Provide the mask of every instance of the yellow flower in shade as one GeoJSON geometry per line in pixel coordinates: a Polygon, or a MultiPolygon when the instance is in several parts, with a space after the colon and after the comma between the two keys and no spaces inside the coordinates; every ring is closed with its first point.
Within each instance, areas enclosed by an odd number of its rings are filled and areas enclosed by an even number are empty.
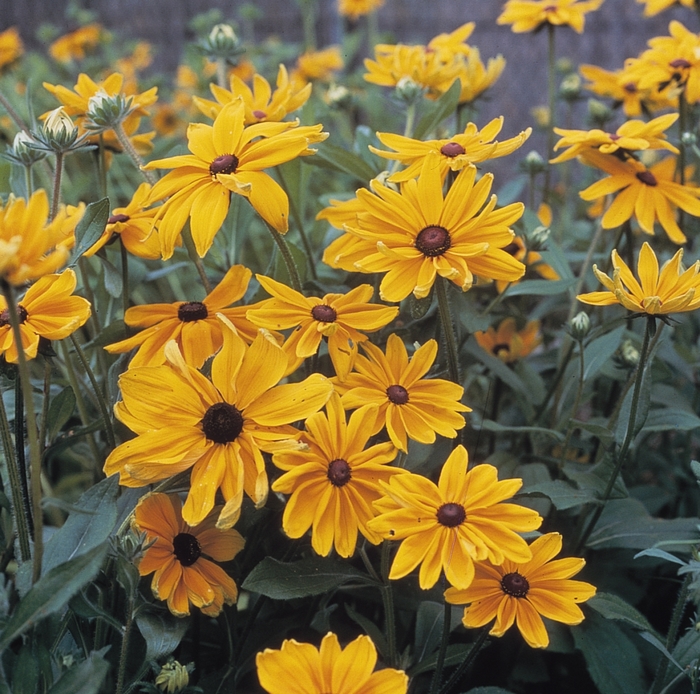
{"type": "Polygon", "coordinates": [[[177,694],[189,684],[189,673],[187,667],[172,659],[164,664],[155,679],[156,686],[167,694],[177,694]]]}
{"type": "Polygon", "coordinates": [[[24,48],[18,31],[15,27],[11,27],[0,33],[0,70],[9,65],[22,55],[24,48]]]}
{"type": "Polygon", "coordinates": [[[384,0],[338,0],[338,13],[342,16],[354,21],[360,17],[376,11],[384,5],[384,0]]]}
{"type": "Polygon", "coordinates": [[[585,15],[600,8],[604,0],[590,0],[586,1],[568,0],[508,0],[501,15],[496,20],[498,25],[511,24],[512,32],[519,33],[535,31],[544,24],[550,24],[554,26],[570,25],[577,33],[582,33],[585,25],[585,15]]]}
{"type": "Polygon", "coordinates": [[[583,621],[584,615],[577,603],[585,602],[596,594],[596,588],[589,583],[570,579],[584,568],[585,560],[581,558],[552,559],[562,550],[562,536],[558,533],[546,533],[531,543],[532,559],[525,562],[518,562],[508,559],[499,566],[487,560],[477,563],[474,581],[467,589],[449,588],[445,593],[446,602],[453,604],[468,604],[464,611],[463,624],[469,628],[481,627],[496,619],[489,633],[494,636],[500,637],[515,623],[528,645],[533,648],[546,648],[550,642],[542,617],[569,625],[577,625],[583,621]]]}
{"type": "Polygon", "coordinates": [[[455,55],[467,56],[475,49],[467,44],[466,42],[473,32],[475,26],[475,22],[469,22],[462,25],[452,32],[448,33],[442,33],[432,38],[427,45],[428,50],[437,52],[441,60],[445,62],[450,62],[455,55]]]}
{"type": "Polygon", "coordinates": [[[409,138],[398,134],[377,132],[377,137],[383,145],[395,151],[389,152],[370,146],[372,152],[384,158],[398,161],[407,168],[389,176],[388,180],[392,182],[403,182],[419,176],[427,157],[435,157],[443,180],[449,171],[459,171],[470,165],[510,154],[521,146],[531,134],[531,127],[514,137],[500,142],[495,139],[502,129],[504,118],[498,116],[480,130],[474,123],[468,123],[463,132],[444,139],[423,141],[409,138]]]}
{"type": "Polygon", "coordinates": [[[403,671],[387,668],[373,672],[377,661],[376,647],[368,636],[362,635],[341,649],[337,636],[329,632],[323,639],[319,649],[308,643],[300,643],[292,639],[283,641],[281,650],[266,649],[256,655],[257,673],[263,690],[270,694],[407,694],[408,678],[403,671]]]}
{"type": "Polygon", "coordinates": [[[482,62],[478,48],[471,47],[469,54],[462,59],[459,77],[461,84],[459,103],[471,103],[496,82],[500,77],[507,63],[501,54],[489,59],[486,65],[482,62]]]}
{"type": "Polygon", "coordinates": [[[158,103],[156,106],[151,122],[157,133],[162,136],[167,137],[184,134],[187,124],[173,104],[158,103]]]}
{"type": "Polygon", "coordinates": [[[472,411],[460,402],[463,392],[462,386],[444,379],[424,379],[437,357],[437,342],[431,339],[417,349],[410,360],[404,343],[395,333],[388,338],[386,355],[369,341],[362,344],[367,356],[358,355],[355,362],[355,371],[349,374],[345,381],[335,383],[335,390],[341,394],[343,407],[347,409],[355,409],[367,404],[374,404],[378,406],[370,434],[377,434],[385,425],[392,443],[401,450],[406,451],[408,438],[427,444],[434,443],[437,434],[449,438],[455,438],[458,430],[464,427],[466,419],[459,413],[472,411]]]}
{"type": "Polygon", "coordinates": [[[594,149],[604,154],[614,154],[622,150],[621,154],[632,151],[652,149],[664,149],[677,154],[679,150],[668,141],[664,133],[678,118],[678,113],[670,113],[646,122],[639,120],[630,120],[621,125],[614,134],[597,129],[588,131],[576,130],[567,130],[555,127],[554,132],[563,137],[554,145],[554,151],[566,147],[567,149],[555,158],[550,160],[550,163],[559,163],[589,152],[594,149]]]}
{"type": "Polygon", "coordinates": [[[536,511],[514,504],[501,502],[512,497],[522,485],[522,479],[498,480],[496,468],[488,464],[480,464],[468,471],[468,457],[466,449],[460,445],[452,451],[444,465],[437,485],[427,478],[417,474],[400,475],[381,485],[386,495],[374,504],[380,515],[369,522],[369,528],[389,540],[403,541],[394,559],[389,575],[389,579],[398,579],[410,574],[420,563],[419,586],[426,591],[435,585],[444,571],[448,582],[454,587],[464,589],[471,585],[475,574],[475,562],[488,559],[498,566],[507,560],[521,562],[530,561],[532,554],[525,540],[516,533],[536,530],[543,521],[536,511]]]}
{"type": "Polygon", "coordinates": [[[312,546],[319,555],[327,556],[333,547],[342,558],[354,555],[358,531],[373,544],[380,544],[381,538],[367,528],[367,522],[376,515],[371,504],[383,495],[378,482],[407,471],[387,465],[396,457],[397,451],[391,442],[380,443],[366,448],[376,416],[377,405],[366,405],[352,413],[348,423],[339,396],[334,393],[326,406],[326,413],[319,412],[306,419],[306,430],[299,441],[307,446],[301,450],[280,452],[273,455],[273,464],[286,472],[271,485],[273,491],[291,495],[285,507],[282,524],[285,532],[290,538],[299,538],[312,528],[312,546]]]}
{"type": "Polygon", "coordinates": [[[115,208],[108,220],[107,225],[101,237],[84,255],[90,257],[118,236],[128,251],[134,255],[147,259],[160,259],[160,245],[157,235],[153,230],[153,218],[157,210],[154,208],[146,209],[151,187],[148,183],[142,183],[136,191],[130,203],[125,207],[115,208]]]}
{"type": "Polygon", "coordinates": [[[650,246],[645,242],[640,251],[637,267],[638,281],[616,251],[612,250],[613,279],[593,265],[593,272],[606,290],[577,295],[578,300],[587,304],[603,306],[614,304],[619,304],[631,311],[653,315],[666,314],[694,310],[700,305],[700,261],[696,261],[691,267],[684,271],[681,264],[683,252],[680,248],[673,257],[663,265],[660,272],[657,258],[650,246]]]}
{"type": "MultiPolygon", "coordinates": [[[[74,270],[68,269],[60,274],[45,275],[29,288],[23,298],[19,300],[17,308],[23,349],[27,358],[32,359],[36,357],[40,339],[57,340],[67,337],[85,324],[91,313],[90,304],[86,299],[72,295],[77,282],[74,270]]],[[[6,300],[0,294],[0,352],[8,362],[16,363],[19,359],[6,300]]]]}
{"type": "Polygon", "coordinates": [[[174,494],[153,493],[143,497],[136,506],[132,523],[133,531],[146,534],[146,544],[154,542],[145,552],[138,565],[140,575],[145,576],[154,573],[151,585],[154,594],[158,599],[166,601],[171,612],[179,618],[190,614],[190,604],[200,608],[204,614],[214,617],[220,613],[224,603],[230,605],[236,602],[238,593],[236,584],[216,562],[230,561],[244,547],[244,538],[234,529],[220,530],[215,527],[217,508],[195,527],[190,526],[183,518],[180,498],[174,494]]]}
{"type": "Polygon", "coordinates": [[[48,224],[49,208],[48,199],[44,190],[37,190],[27,202],[22,198],[10,198],[5,206],[0,208],[0,277],[11,284],[19,285],[55,271],[65,264],[68,258],[70,244],[67,239],[72,239],[72,229],[70,235],[66,235],[64,228],[69,220],[67,209],[62,209],[53,221],[48,224]]]}
{"type": "Polygon", "coordinates": [[[460,172],[444,198],[440,168],[436,157],[426,157],[419,178],[402,183],[400,193],[378,183],[372,185],[374,194],[365,189],[358,190],[357,196],[364,208],[358,215],[355,223],[346,225],[346,234],[329,245],[324,254],[324,262],[334,267],[367,273],[386,272],[380,286],[380,297],[386,301],[401,301],[411,293],[418,298],[427,297],[438,275],[450,280],[464,291],[471,288],[475,275],[485,278],[515,281],[524,274],[525,266],[502,249],[510,243],[514,235],[509,226],[519,219],[524,209],[523,203],[514,203],[495,210],[497,200],[495,194],[488,199],[493,179],[492,174],[486,174],[476,183],[476,167],[470,166],[460,172]],[[347,235],[360,239],[360,243],[348,243],[347,235]]]}
{"type": "Polygon", "coordinates": [[[265,331],[261,331],[249,347],[223,317],[223,346],[211,363],[211,381],[185,363],[174,341],[165,346],[167,365],[130,369],[118,379],[123,399],[115,405],[115,416],[138,436],[118,446],[107,458],[104,469],[107,475],[120,473],[120,484],[131,487],[141,487],[170,477],[191,468],[190,489],[183,510],[183,519],[192,526],[201,523],[213,509],[216,493],[220,488],[226,503],[216,523],[219,528],[231,527],[238,519],[244,489],[258,506],[264,503],[269,490],[262,451],[271,452],[296,447],[301,432],[289,424],[311,416],[325,404],[333,390],[331,382],[319,374],[313,374],[302,382],[277,386],[287,369],[287,356],[276,340],[265,331]]]}
{"type": "Polygon", "coordinates": [[[171,340],[175,340],[187,364],[195,368],[200,368],[206,360],[220,349],[223,343],[223,328],[216,315],[221,314],[234,326],[241,337],[250,344],[257,336],[258,330],[245,316],[250,306],[230,307],[233,303],[243,298],[252,274],[250,270],[241,265],[234,265],[228,271],[216,288],[202,301],[191,301],[134,306],[127,309],[124,319],[127,326],[146,328],[133,336],[119,342],[106,346],[105,350],[112,354],[127,352],[135,348],[139,348],[130,364],[130,368],[145,366],[159,366],[166,363],[165,346],[171,340]]]}
{"type": "Polygon", "coordinates": [[[189,154],[151,161],[144,169],[174,169],[157,182],[151,191],[151,202],[168,197],[156,214],[162,257],[168,260],[172,255],[175,242],[189,217],[196,252],[202,257],[207,253],[228,212],[231,192],[245,196],[265,221],[282,234],[287,231],[289,201],[282,187],[262,170],[313,152],[308,146],[327,137],[321,125],[297,127],[296,122],[260,123],[245,127],[245,102],[240,97],[224,106],[212,125],[191,122],[187,131],[189,154]]]}
{"type": "Polygon", "coordinates": [[[193,100],[195,104],[204,115],[214,118],[219,114],[223,106],[239,97],[243,98],[245,105],[245,125],[261,122],[274,122],[283,120],[285,116],[297,110],[306,103],[311,93],[312,85],[308,84],[298,89],[291,83],[285,66],[280,63],[274,92],[266,79],[261,75],[256,73],[253,77],[253,86],[252,90],[241,78],[233,73],[230,78],[230,91],[211,83],[210,88],[216,101],[207,100],[194,96],[193,100]]]}
{"type": "MultiPolygon", "coordinates": [[[[509,253],[517,260],[525,264],[528,269],[531,269],[541,277],[548,280],[559,280],[560,276],[552,267],[543,261],[540,253],[527,250],[524,242],[521,237],[515,236],[510,244],[503,249],[505,251],[509,253]]],[[[503,292],[509,285],[514,283],[501,280],[496,280],[496,288],[499,293],[503,292]]],[[[551,220],[550,223],[542,223],[546,226],[550,226],[551,220]]]]}
{"type": "Polygon", "coordinates": [[[344,63],[339,46],[331,46],[317,51],[308,51],[298,57],[296,65],[290,77],[294,89],[302,89],[308,82],[321,81],[326,81],[332,78],[335,73],[343,69],[344,63]]]}
{"type": "Polygon", "coordinates": [[[373,332],[387,325],[398,314],[399,308],[368,303],[375,291],[369,284],[361,285],[344,294],[326,294],[323,298],[307,297],[281,283],[261,275],[256,276],[261,285],[274,298],[262,301],[257,308],[250,309],[246,315],[251,322],[261,327],[276,330],[296,328],[285,344],[285,348],[291,350],[300,360],[316,353],[323,337],[328,338],[328,349],[335,371],[341,380],[346,378],[353,365],[357,352],[357,345],[368,339],[362,332],[373,332]]]}
{"type": "Polygon", "coordinates": [[[603,229],[616,228],[634,216],[643,232],[653,235],[655,222],[658,221],[668,236],[674,243],[681,244],[686,242],[686,238],[677,223],[674,212],[677,207],[694,216],[700,216],[700,188],[687,183],[682,185],[674,180],[676,172],[676,157],[668,157],[648,168],[635,159],[621,160],[616,156],[590,151],[583,158],[583,162],[607,172],[609,176],[593,184],[578,194],[583,200],[590,201],[617,193],[602,219],[603,229]]]}
{"type": "Polygon", "coordinates": [[[485,331],[478,331],[474,333],[474,337],[481,348],[506,363],[511,363],[523,358],[531,353],[542,341],[542,336],[540,332],[540,324],[538,320],[529,321],[522,331],[518,331],[515,319],[509,316],[500,323],[496,331],[492,326],[485,331]]]}
{"type": "Polygon", "coordinates": [[[55,40],[49,47],[49,53],[53,59],[59,62],[69,62],[75,60],[81,60],[85,58],[86,53],[90,52],[96,48],[104,31],[100,24],[94,23],[82,27],[74,31],[64,35],[55,40]]]}
{"type": "Polygon", "coordinates": [[[693,9],[697,7],[696,0],[637,0],[638,3],[644,4],[644,16],[647,17],[654,16],[677,4],[690,9],[693,9]]]}

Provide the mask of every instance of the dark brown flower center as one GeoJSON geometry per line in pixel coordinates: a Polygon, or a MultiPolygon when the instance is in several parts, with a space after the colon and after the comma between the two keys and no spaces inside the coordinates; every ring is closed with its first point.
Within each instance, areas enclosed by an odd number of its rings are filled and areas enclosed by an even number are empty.
{"type": "Polygon", "coordinates": [[[426,256],[431,257],[435,257],[444,254],[451,246],[451,241],[449,232],[445,228],[438,226],[428,226],[420,231],[415,240],[415,247],[426,256]]]}
{"type": "Polygon", "coordinates": [[[691,63],[687,60],[682,58],[679,58],[669,62],[669,66],[675,69],[683,69],[691,67],[691,63]]]}
{"type": "Polygon", "coordinates": [[[240,434],[243,428],[244,420],[240,411],[234,406],[224,402],[220,402],[209,407],[202,420],[202,429],[207,439],[215,443],[222,444],[228,443],[234,441],[240,434]]]}
{"type": "Polygon", "coordinates": [[[615,142],[621,138],[621,135],[619,135],[615,133],[608,133],[608,135],[611,141],[614,142],[615,142]]]}
{"type": "Polygon", "coordinates": [[[386,392],[387,396],[391,402],[398,405],[402,405],[406,404],[409,400],[409,395],[407,390],[403,386],[399,385],[392,385],[387,388],[386,392]]]}
{"type": "Polygon", "coordinates": [[[178,318],[183,322],[191,322],[208,318],[208,311],[206,306],[200,302],[187,302],[180,305],[178,309],[178,318]]]}
{"type": "Polygon", "coordinates": [[[255,110],[251,113],[255,118],[259,120],[263,119],[267,117],[267,114],[263,111],[259,110],[255,110]]]}
{"type": "Polygon", "coordinates": [[[183,566],[188,567],[194,564],[202,554],[201,547],[196,537],[188,533],[180,533],[173,538],[174,555],[183,566]]]}
{"type": "Polygon", "coordinates": [[[457,142],[449,142],[444,145],[440,148],[440,153],[447,157],[452,158],[461,155],[465,154],[465,148],[457,142]]]}
{"type": "Polygon", "coordinates": [[[219,174],[231,174],[235,172],[239,164],[238,158],[232,154],[219,155],[215,160],[211,162],[209,169],[212,176],[215,176],[219,174]]]}
{"type": "Polygon", "coordinates": [[[511,255],[514,256],[521,250],[521,248],[517,243],[513,242],[512,242],[502,249],[502,250],[511,255]]]}
{"type": "Polygon", "coordinates": [[[131,218],[127,215],[123,214],[119,213],[120,214],[113,215],[108,218],[107,224],[111,224],[122,223],[126,222],[131,218]]]}
{"type": "Polygon", "coordinates": [[[326,323],[336,322],[337,314],[336,310],[330,306],[323,304],[321,304],[314,307],[311,312],[313,318],[318,321],[326,323]]]}
{"type": "Polygon", "coordinates": [[[501,581],[501,587],[505,594],[518,598],[521,598],[526,596],[530,588],[529,583],[525,577],[518,573],[515,572],[504,575],[501,581]]]}
{"type": "Polygon", "coordinates": [[[502,352],[506,352],[509,356],[510,352],[510,346],[505,343],[500,343],[495,345],[492,349],[492,353],[497,356],[500,356],[502,352]]]}
{"type": "Polygon", "coordinates": [[[439,507],[436,515],[439,523],[444,526],[452,528],[460,525],[466,520],[466,512],[464,508],[461,504],[453,503],[446,503],[439,507]]]}
{"type": "MultiPolygon", "coordinates": [[[[10,324],[10,319],[9,310],[6,308],[0,312],[0,327],[6,326],[10,324]]],[[[24,323],[28,317],[28,313],[24,307],[20,305],[17,306],[17,311],[20,324],[24,323]]]]}
{"type": "Polygon", "coordinates": [[[648,171],[637,172],[636,176],[640,181],[646,185],[651,186],[657,186],[658,182],[654,174],[648,171]]]}
{"type": "Polygon", "coordinates": [[[624,84],[623,88],[627,93],[633,94],[637,92],[637,87],[635,83],[631,82],[624,84]]]}
{"type": "Polygon", "coordinates": [[[337,487],[341,487],[347,484],[350,480],[352,476],[352,471],[347,461],[340,459],[335,459],[329,463],[327,476],[332,485],[337,487]]]}

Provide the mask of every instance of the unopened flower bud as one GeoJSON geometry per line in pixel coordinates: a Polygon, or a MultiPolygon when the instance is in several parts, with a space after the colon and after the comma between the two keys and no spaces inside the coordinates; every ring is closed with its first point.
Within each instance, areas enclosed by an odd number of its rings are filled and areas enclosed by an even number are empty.
{"type": "Polygon", "coordinates": [[[520,168],[527,173],[531,175],[535,175],[542,172],[546,169],[546,163],[542,156],[538,152],[533,150],[528,153],[520,163],[520,168]]]}
{"type": "Polygon", "coordinates": [[[580,97],[582,84],[580,76],[576,73],[570,73],[561,81],[559,92],[562,98],[567,101],[574,101],[580,97]]]}
{"type": "Polygon", "coordinates": [[[123,121],[133,109],[133,97],[130,96],[126,97],[120,94],[113,95],[109,95],[102,90],[100,90],[88,100],[88,107],[86,113],[88,121],[85,126],[90,130],[102,130],[107,129],[123,121]]]}
{"type": "Polygon", "coordinates": [[[550,111],[549,107],[545,105],[540,105],[532,108],[530,112],[536,123],[539,127],[544,128],[549,128],[551,124],[551,120],[550,111]]]}
{"type": "Polygon", "coordinates": [[[386,187],[390,188],[395,191],[399,193],[399,186],[395,183],[389,181],[388,179],[391,175],[391,172],[386,170],[379,173],[373,180],[377,182],[386,187]]]}
{"type": "Polygon", "coordinates": [[[352,98],[351,92],[343,85],[340,85],[333,83],[329,87],[325,95],[325,101],[331,108],[340,109],[344,108],[349,105],[352,98]]]}
{"type": "Polygon", "coordinates": [[[43,151],[36,149],[36,141],[27,131],[19,131],[14,138],[12,146],[8,147],[6,151],[2,156],[7,159],[23,166],[30,166],[44,158],[47,154],[43,151]]]}
{"type": "Polygon", "coordinates": [[[207,37],[200,42],[199,47],[206,56],[212,60],[223,60],[232,65],[237,64],[237,57],[246,50],[241,46],[241,43],[232,26],[228,24],[221,23],[214,26],[207,37]]]}
{"type": "Polygon", "coordinates": [[[596,99],[592,98],[588,100],[588,121],[593,125],[602,129],[611,118],[613,114],[610,108],[604,103],[596,99]]]}
{"type": "Polygon", "coordinates": [[[528,250],[535,251],[541,251],[546,247],[550,234],[550,228],[542,225],[540,225],[528,233],[526,238],[528,250]]]}
{"type": "Polygon", "coordinates": [[[416,82],[411,77],[403,76],[397,83],[394,93],[397,98],[408,105],[415,103],[423,94],[423,87],[416,82]]]}
{"type": "Polygon", "coordinates": [[[167,694],[176,694],[184,689],[189,683],[189,674],[187,666],[180,664],[178,661],[174,660],[164,664],[161,669],[160,673],[156,676],[155,682],[158,687],[167,694]]]}
{"type": "Polygon", "coordinates": [[[624,367],[633,368],[637,366],[639,362],[640,355],[639,351],[629,339],[625,339],[622,343],[619,350],[619,360],[624,367]]]}
{"type": "Polygon", "coordinates": [[[78,135],[78,130],[72,120],[68,115],[63,107],[58,107],[49,113],[44,122],[43,129],[43,133],[48,142],[56,144],[65,148],[74,143],[78,135]]]}
{"type": "Polygon", "coordinates": [[[688,146],[693,146],[697,144],[697,137],[695,133],[686,131],[682,133],[681,137],[681,141],[683,145],[688,146]]]}
{"type": "Polygon", "coordinates": [[[572,337],[578,341],[582,341],[588,334],[590,330],[590,318],[585,312],[581,311],[572,318],[569,325],[569,331],[572,337]]]}

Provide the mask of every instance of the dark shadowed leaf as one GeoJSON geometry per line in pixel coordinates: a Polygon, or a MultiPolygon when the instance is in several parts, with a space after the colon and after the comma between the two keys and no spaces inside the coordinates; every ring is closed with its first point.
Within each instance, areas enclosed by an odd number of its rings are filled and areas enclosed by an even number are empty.
{"type": "Polygon", "coordinates": [[[108,647],[96,652],[91,652],[87,659],[64,673],[56,683],[49,690],[48,694],[98,694],[111,664],[103,658],[108,649],[108,647]]]}
{"type": "Polygon", "coordinates": [[[166,612],[141,612],[136,618],[136,623],[147,645],[147,651],[145,657],[146,661],[162,659],[171,654],[179,645],[190,624],[189,619],[179,619],[166,612]]]}
{"type": "Polygon", "coordinates": [[[109,218],[110,206],[108,197],[88,204],[82,217],[75,230],[75,246],[71,262],[71,266],[75,264],[85,251],[95,244],[102,234],[107,224],[109,218]]]}
{"type": "Polygon", "coordinates": [[[654,632],[653,628],[646,618],[639,612],[621,598],[615,595],[602,592],[598,592],[594,597],[588,600],[586,604],[607,619],[613,619],[622,621],[635,628],[640,630],[654,632]]]}

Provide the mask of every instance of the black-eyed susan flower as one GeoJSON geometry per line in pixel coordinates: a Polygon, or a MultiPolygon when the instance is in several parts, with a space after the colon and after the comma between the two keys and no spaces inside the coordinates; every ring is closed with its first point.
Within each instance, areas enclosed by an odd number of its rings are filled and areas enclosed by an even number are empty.
{"type": "Polygon", "coordinates": [[[308,82],[321,82],[331,80],[337,71],[344,69],[344,61],[339,46],[330,46],[323,49],[307,51],[298,57],[297,62],[289,77],[294,89],[301,90],[308,82]]]}
{"type": "Polygon", "coordinates": [[[299,538],[311,528],[313,549],[321,556],[328,556],[333,546],[340,557],[350,557],[354,553],[359,532],[373,544],[379,544],[381,538],[367,527],[368,521],[376,515],[372,505],[382,494],[379,482],[406,471],[387,465],[396,457],[397,451],[391,442],[380,443],[367,447],[376,416],[377,405],[366,405],[352,413],[348,423],[339,396],[334,393],[326,405],[326,413],[319,412],[307,418],[300,442],[307,445],[301,450],[277,452],[273,456],[273,464],[286,472],[272,484],[273,491],[291,495],[285,507],[282,524],[285,532],[290,538],[299,538]]]}
{"type": "Polygon", "coordinates": [[[320,650],[311,644],[298,642],[294,640],[285,640],[279,650],[266,649],[256,655],[257,672],[262,688],[269,694],[406,694],[409,679],[403,671],[389,668],[374,671],[377,660],[376,648],[368,636],[362,635],[342,649],[336,635],[330,632],[322,639],[320,650]]]}
{"type": "MultiPolygon", "coordinates": [[[[523,263],[528,270],[532,270],[543,279],[552,280],[559,280],[560,276],[549,264],[545,263],[540,253],[532,250],[528,250],[523,239],[519,236],[515,236],[510,244],[502,250],[508,252],[517,260],[523,263]]],[[[497,291],[501,293],[510,285],[517,282],[509,282],[497,279],[496,284],[497,291]]],[[[550,220],[547,222],[542,222],[545,227],[551,226],[551,213],[545,216],[550,220]]],[[[539,217],[541,222],[543,217],[540,213],[539,217]]]]}
{"type": "Polygon", "coordinates": [[[512,32],[519,33],[534,31],[546,24],[557,26],[569,26],[579,33],[583,32],[586,13],[597,10],[602,5],[604,0],[590,0],[586,1],[572,0],[508,0],[501,15],[496,20],[498,25],[511,24],[512,32]]]}
{"type": "Polygon", "coordinates": [[[410,574],[420,563],[419,582],[424,591],[435,585],[443,571],[451,586],[464,589],[471,585],[475,572],[475,562],[487,559],[498,566],[507,560],[526,563],[533,556],[525,540],[516,533],[536,530],[543,521],[537,512],[516,504],[501,503],[513,496],[523,484],[521,479],[498,480],[497,469],[489,464],[480,464],[468,471],[467,450],[461,445],[454,449],[443,466],[437,486],[427,478],[419,474],[398,475],[382,485],[385,495],[373,505],[380,515],[369,522],[369,528],[389,540],[401,541],[389,574],[389,579],[398,579],[410,574]]]}
{"type": "Polygon", "coordinates": [[[445,62],[450,62],[455,55],[467,56],[475,49],[466,42],[473,32],[475,26],[475,22],[468,22],[461,25],[453,31],[448,33],[442,33],[433,37],[428,43],[426,48],[430,51],[434,51],[439,54],[439,58],[445,62]]]}
{"type": "Polygon", "coordinates": [[[175,242],[188,219],[197,252],[202,257],[207,253],[228,212],[232,192],[246,197],[264,220],[281,233],[287,232],[289,201],[283,189],[263,169],[272,167],[304,154],[312,154],[308,144],[326,139],[321,125],[296,127],[296,122],[258,123],[245,128],[245,103],[241,97],[223,106],[212,126],[199,123],[191,123],[187,131],[189,154],[156,160],[146,165],[146,169],[174,169],[154,185],[151,194],[151,202],[167,198],[166,202],[159,208],[156,217],[163,260],[172,257],[175,242]]]}
{"type": "Polygon", "coordinates": [[[376,11],[384,5],[384,0],[338,0],[338,13],[342,16],[354,21],[360,17],[376,11]]]}
{"type": "Polygon", "coordinates": [[[612,250],[613,279],[593,265],[593,272],[606,290],[577,295],[578,300],[586,304],[603,306],[615,304],[619,304],[631,311],[644,314],[655,315],[694,310],[700,305],[700,261],[696,261],[691,267],[684,271],[681,265],[683,250],[679,249],[673,257],[662,266],[660,272],[658,261],[654,252],[646,241],[640,250],[637,267],[638,281],[616,250],[612,250]]]}
{"type": "Polygon", "coordinates": [[[22,55],[24,48],[18,31],[16,27],[11,27],[0,33],[0,70],[11,64],[22,55]]]}
{"type": "Polygon", "coordinates": [[[522,330],[518,331],[515,318],[509,317],[501,321],[497,329],[491,326],[485,331],[475,331],[474,336],[479,346],[487,352],[495,356],[505,363],[511,363],[523,358],[531,353],[542,341],[542,336],[540,332],[540,323],[536,320],[529,321],[522,330]]]}
{"type": "Polygon", "coordinates": [[[475,275],[483,278],[515,281],[524,274],[525,266],[502,249],[510,243],[514,235],[509,227],[523,214],[523,203],[513,203],[496,210],[496,195],[489,197],[493,176],[486,173],[477,183],[475,166],[470,166],[461,171],[444,197],[440,168],[436,156],[427,156],[418,179],[404,182],[399,193],[375,181],[372,185],[373,193],[365,189],[358,190],[357,196],[363,208],[358,214],[355,222],[346,226],[346,234],[362,240],[349,245],[344,236],[329,245],[324,254],[324,261],[333,267],[367,273],[386,272],[380,284],[380,297],[386,301],[401,301],[412,292],[417,299],[427,296],[438,275],[450,280],[464,291],[471,288],[475,275]]]}
{"type": "Polygon", "coordinates": [[[238,532],[232,529],[220,530],[215,527],[218,509],[214,509],[198,526],[192,527],[183,518],[180,498],[176,495],[154,493],[143,497],[136,506],[132,526],[135,531],[146,535],[146,544],[153,543],[145,551],[138,565],[140,575],[145,576],[154,573],[151,585],[155,597],[166,602],[172,614],[182,617],[190,614],[190,604],[200,608],[205,615],[214,616],[219,614],[224,604],[235,604],[238,592],[236,584],[216,562],[230,561],[244,547],[244,540],[238,532]]]}
{"type": "Polygon", "coordinates": [[[165,347],[169,340],[175,340],[187,364],[199,369],[208,358],[217,352],[223,343],[222,326],[216,316],[221,313],[232,323],[240,335],[248,342],[252,342],[258,333],[257,328],[245,318],[249,306],[231,307],[245,295],[252,272],[241,265],[233,265],[215,288],[201,301],[180,301],[169,304],[151,304],[131,307],[126,311],[124,319],[127,326],[145,329],[133,336],[105,347],[109,353],[124,353],[138,347],[129,367],[156,366],[166,363],[165,347]]]}
{"type": "Polygon", "coordinates": [[[486,64],[482,61],[479,49],[475,47],[471,47],[470,51],[461,61],[459,76],[461,87],[459,99],[459,104],[471,104],[497,81],[505,68],[506,62],[504,57],[500,54],[493,58],[489,58],[486,64]]]}
{"type": "Polygon", "coordinates": [[[100,39],[104,32],[103,27],[97,23],[91,23],[77,29],[77,30],[61,36],[52,43],[49,47],[49,53],[53,59],[59,62],[67,62],[84,59],[86,54],[93,50],[99,43],[100,39]]]}
{"type": "Polygon", "coordinates": [[[115,416],[138,435],[119,446],[107,457],[104,468],[106,475],[120,473],[120,484],[131,487],[141,487],[170,477],[191,468],[190,489],[183,510],[184,520],[192,526],[201,523],[214,507],[216,493],[220,489],[226,502],[217,522],[219,528],[231,527],[238,519],[244,489],[257,505],[264,504],[269,488],[262,451],[271,452],[295,447],[301,433],[289,423],[305,419],[323,406],[333,391],[331,382],[317,373],[300,382],[277,386],[287,369],[287,355],[272,336],[262,329],[249,347],[223,316],[223,345],[211,364],[211,381],[185,362],[174,340],[165,346],[167,365],[130,369],[119,377],[122,399],[115,406],[115,416]]]}
{"type": "Polygon", "coordinates": [[[249,309],[246,315],[249,321],[261,327],[276,330],[295,329],[285,344],[287,349],[294,353],[301,360],[316,353],[323,337],[327,337],[329,354],[337,375],[342,381],[346,378],[354,363],[357,353],[357,345],[368,339],[364,332],[373,332],[387,325],[398,313],[398,308],[369,303],[374,291],[371,285],[361,285],[344,294],[334,293],[320,297],[307,297],[279,282],[261,275],[256,275],[259,282],[273,298],[263,301],[255,308],[249,309]]]}
{"type": "Polygon", "coordinates": [[[507,559],[499,565],[487,560],[476,563],[474,580],[467,589],[449,588],[445,593],[446,601],[453,604],[468,604],[464,611],[463,624],[469,628],[481,627],[496,619],[489,633],[494,636],[500,637],[515,623],[526,642],[533,648],[546,648],[550,642],[542,617],[569,625],[577,625],[583,621],[584,615],[578,604],[586,601],[595,595],[597,589],[589,583],[570,579],[584,568],[585,560],[581,558],[552,559],[562,550],[562,536],[558,533],[547,533],[533,541],[530,547],[533,557],[524,563],[507,559]]]}
{"type": "Polygon", "coordinates": [[[344,381],[335,382],[335,389],[341,394],[343,406],[347,409],[354,409],[370,403],[378,406],[370,433],[375,434],[385,426],[392,443],[398,448],[406,452],[408,438],[427,444],[435,442],[437,434],[450,438],[456,437],[458,430],[464,427],[466,419],[459,413],[472,411],[460,402],[463,392],[463,387],[449,380],[424,378],[432,366],[437,355],[437,342],[431,339],[416,349],[410,360],[405,345],[398,335],[392,333],[387,341],[386,355],[377,346],[365,341],[362,346],[367,356],[359,354],[355,361],[354,369],[344,381]]]}
{"type": "Polygon", "coordinates": [[[677,4],[690,9],[698,7],[697,6],[696,0],[637,0],[638,3],[644,4],[644,16],[647,17],[654,16],[677,4]]]}

